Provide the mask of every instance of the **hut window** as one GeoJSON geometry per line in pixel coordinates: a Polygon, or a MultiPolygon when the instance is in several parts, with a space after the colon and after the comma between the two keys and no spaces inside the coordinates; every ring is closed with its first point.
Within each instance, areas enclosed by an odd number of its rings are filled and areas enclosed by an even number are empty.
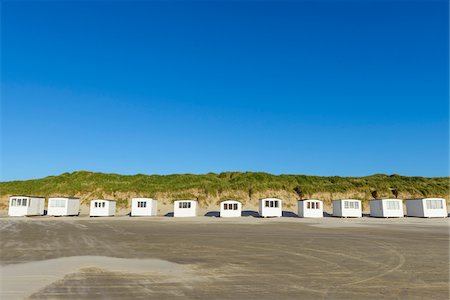
{"type": "Polygon", "coordinates": [[[359,202],[357,201],[344,201],[344,208],[347,209],[359,209],[359,202]]]}
{"type": "Polygon", "coordinates": [[[59,199],[55,199],[50,201],[50,206],[53,207],[65,207],[65,200],[59,199]]]}
{"type": "Polygon", "coordinates": [[[307,202],[307,209],[320,209],[320,203],[318,202],[307,202]]]}
{"type": "MultiPolygon", "coordinates": [[[[279,207],[278,201],[276,200],[266,200],[265,203],[265,207],[269,207],[274,208],[279,207]]],[[[237,204],[235,204],[236,206],[237,207],[237,204]]],[[[235,209],[237,210],[237,208],[235,209]]]]}
{"type": "Polygon", "coordinates": [[[21,206],[21,203],[22,199],[20,198],[18,199],[17,200],[17,206],[21,206]]]}
{"type": "Polygon", "coordinates": [[[393,210],[399,210],[400,208],[399,202],[397,201],[387,201],[386,204],[386,209],[393,210]]]}
{"type": "Polygon", "coordinates": [[[22,200],[22,206],[27,206],[27,199],[25,198],[23,199],[22,200]]]}
{"type": "Polygon", "coordinates": [[[16,198],[13,198],[11,202],[11,206],[16,206],[17,200],[16,198]]]}
{"type": "Polygon", "coordinates": [[[224,210],[227,210],[228,208],[228,204],[226,202],[224,205],[224,210]]]}
{"type": "Polygon", "coordinates": [[[238,204],[236,203],[233,204],[233,209],[236,210],[238,210],[238,204]]]}
{"type": "Polygon", "coordinates": [[[146,206],[147,202],[143,201],[138,201],[137,206],[140,208],[146,208],[146,206]]]}
{"type": "Polygon", "coordinates": [[[426,208],[429,209],[443,209],[443,204],[442,200],[438,200],[434,199],[435,200],[426,200],[426,208]]]}
{"type": "Polygon", "coordinates": [[[105,202],[103,202],[101,203],[103,208],[105,207],[105,202]]]}
{"type": "Polygon", "coordinates": [[[191,208],[191,203],[189,202],[180,202],[179,204],[179,208],[191,208]]]}

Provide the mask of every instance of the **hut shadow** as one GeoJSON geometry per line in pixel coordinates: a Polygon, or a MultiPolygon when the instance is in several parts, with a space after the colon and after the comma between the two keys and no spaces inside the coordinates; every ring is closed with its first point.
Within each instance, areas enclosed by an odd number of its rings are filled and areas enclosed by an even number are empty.
{"type": "Polygon", "coordinates": [[[258,212],[256,211],[248,210],[244,210],[243,212],[242,210],[241,216],[246,217],[254,217],[259,218],[260,216],[258,212]]]}
{"type": "Polygon", "coordinates": [[[220,217],[220,212],[218,211],[209,211],[211,212],[207,212],[204,216],[209,217],[220,217]]]}
{"type": "Polygon", "coordinates": [[[323,217],[335,217],[333,215],[327,212],[323,212],[323,217]]]}
{"type": "Polygon", "coordinates": [[[298,215],[293,212],[289,211],[282,211],[282,217],[287,217],[298,218],[298,215]]]}
{"type": "Polygon", "coordinates": [[[167,213],[163,216],[168,217],[174,217],[174,212],[170,212],[168,213],[167,213]]]}

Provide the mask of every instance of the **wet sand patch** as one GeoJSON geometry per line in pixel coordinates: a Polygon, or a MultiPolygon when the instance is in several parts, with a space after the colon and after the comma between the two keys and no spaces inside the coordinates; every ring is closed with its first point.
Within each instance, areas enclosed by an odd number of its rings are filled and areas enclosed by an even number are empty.
{"type": "Polygon", "coordinates": [[[0,267],[1,281],[1,286],[0,299],[22,299],[27,297],[51,284],[64,279],[66,275],[79,272],[80,270],[84,273],[89,273],[93,271],[99,273],[106,272],[119,273],[126,277],[123,273],[150,275],[157,276],[166,280],[182,281],[194,277],[188,275],[192,271],[189,266],[175,263],[159,259],[138,259],[118,258],[102,256],[74,256],[16,264],[12,264],[0,267]]]}

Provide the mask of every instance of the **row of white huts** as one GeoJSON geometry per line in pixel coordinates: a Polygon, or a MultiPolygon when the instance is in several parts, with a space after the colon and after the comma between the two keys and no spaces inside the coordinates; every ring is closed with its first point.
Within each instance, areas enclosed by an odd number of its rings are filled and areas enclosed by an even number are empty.
{"type": "MultiPolygon", "coordinates": [[[[405,199],[407,215],[413,217],[448,217],[446,200],[442,198],[405,199]]],[[[45,198],[41,197],[21,196],[11,196],[9,204],[9,216],[21,216],[44,215],[45,198]]],[[[375,199],[370,201],[370,216],[377,217],[404,217],[403,199],[375,199]]],[[[67,197],[53,197],[48,199],[48,206],[47,215],[54,216],[68,216],[79,215],[80,207],[80,199],[67,197]]],[[[362,217],[362,206],[360,200],[351,199],[333,200],[333,216],[340,217],[362,217]]],[[[157,216],[157,200],[150,198],[132,198],[131,216],[157,216]]],[[[298,216],[305,218],[318,218],[323,217],[323,202],[319,200],[298,200],[298,216]]],[[[282,217],[282,200],[277,198],[265,198],[259,200],[259,216],[264,217],[282,217]]],[[[90,216],[114,216],[116,211],[116,200],[91,200],[90,205],[90,216]]],[[[175,200],[174,205],[173,217],[192,217],[197,216],[197,200],[175,200]]],[[[220,217],[242,217],[242,204],[235,200],[227,200],[220,203],[220,217]]]]}

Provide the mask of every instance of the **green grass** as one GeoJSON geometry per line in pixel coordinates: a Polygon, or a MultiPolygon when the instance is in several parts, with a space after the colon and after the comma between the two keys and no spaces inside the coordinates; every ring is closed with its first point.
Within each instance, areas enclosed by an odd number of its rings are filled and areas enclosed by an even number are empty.
{"type": "Polygon", "coordinates": [[[162,192],[169,198],[197,198],[201,201],[214,201],[236,195],[236,197],[251,199],[252,195],[271,194],[291,194],[294,199],[300,190],[304,198],[308,198],[325,193],[353,196],[363,200],[371,199],[371,191],[376,190],[380,197],[387,197],[392,196],[391,189],[397,189],[401,197],[448,197],[450,186],[448,177],[436,177],[432,178],[377,174],[365,177],[353,177],[290,175],[274,175],[257,172],[227,172],[218,174],[210,173],[201,175],[185,174],[179,174],[162,176],[158,175],[144,175],[140,174],[130,176],[79,171],[33,180],[4,182],[0,182],[0,196],[4,197],[15,194],[48,196],[65,195],[69,196],[78,195],[87,195],[99,198],[105,195],[121,195],[129,193],[151,196],[162,192]]]}

